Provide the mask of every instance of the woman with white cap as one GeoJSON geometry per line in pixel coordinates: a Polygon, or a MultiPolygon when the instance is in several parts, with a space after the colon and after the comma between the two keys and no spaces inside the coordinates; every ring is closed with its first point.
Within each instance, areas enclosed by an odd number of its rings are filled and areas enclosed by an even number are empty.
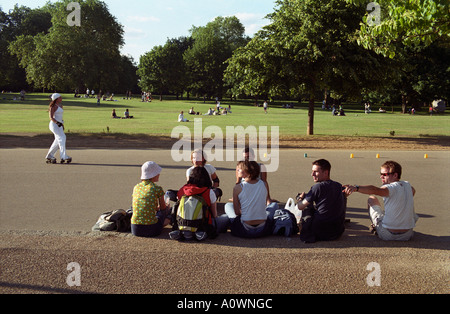
{"type": "Polygon", "coordinates": [[[151,161],[147,161],[141,168],[141,182],[135,186],[133,192],[132,205],[133,213],[131,221],[131,230],[133,235],[140,237],[155,237],[161,234],[163,228],[170,223],[170,219],[166,219],[171,212],[171,210],[166,204],[164,200],[164,189],[156,184],[159,180],[160,174],[163,168],[151,161]]]}
{"type": "Polygon", "coordinates": [[[61,163],[65,162],[70,163],[73,159],[66,154],[66,136],[64,132],[64,127],[63,114],[64,112],[62,102],[62,95],[56,93],[51,96],[51,102],[49,106],[49,115],[50,119],[49,128],[53,133],[55,137],[55,139],[47,154],[46,159],[46,163],[56,163],[55,154],[59,148],[60,152],[61,163]]]}

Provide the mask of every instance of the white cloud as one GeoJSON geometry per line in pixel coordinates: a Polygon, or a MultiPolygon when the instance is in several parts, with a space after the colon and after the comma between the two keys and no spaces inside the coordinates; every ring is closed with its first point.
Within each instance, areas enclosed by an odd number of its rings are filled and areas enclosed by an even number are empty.
{"type": "Polygon", "coordinates": [[[125,33],[125,37],[128,39],[142,39],[146,37],[147,35],[145,31],[141,29],[129,27],[130,26],[125,26],[124,29],[125,33]]]}
{"type": "Polygon", "coordinates": [[[153,16],[128,16],[127,19],[127,21],[132,22],[132,21],[137,22],[158,22],[162,21],[158,18],[153,16]]]}

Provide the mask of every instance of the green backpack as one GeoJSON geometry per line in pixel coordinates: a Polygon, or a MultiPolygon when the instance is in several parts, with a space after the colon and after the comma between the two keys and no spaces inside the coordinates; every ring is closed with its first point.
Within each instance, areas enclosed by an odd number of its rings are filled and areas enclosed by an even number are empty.
{"type": "Polygon", "coordinates": [[[180,199],[175,206],[174,216],[175,216],[172,232],[169,235],[171,239],[182,240],[190,240],[196,238],[199,242],[207,238],[212,239],[217,237],[216,223],[209,206],[201,195],[194,195],[190,196],[184,195],[180,199]]]}
{"type": "Polygon", "coordinates": [[[188,231],[195,232],[199,229],[202,229],[202,226],[205,222],[207,214],[208,207],[203,197],[199,195],[187,196],[185,195],[180,199],[177,210],[176,215],[176,220],[179,230],[184,231],[188,231]]]}

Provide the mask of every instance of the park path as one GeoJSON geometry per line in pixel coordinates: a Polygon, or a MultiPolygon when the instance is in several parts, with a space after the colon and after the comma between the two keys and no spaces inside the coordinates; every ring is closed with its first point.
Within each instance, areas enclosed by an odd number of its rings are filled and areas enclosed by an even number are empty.
{"type": "MultiPolygon", "coordinates": [[[[113,209],[130,207],[132,188],[139,181],[140,165],[150,159],[163,167],[160,184],[165,189],[177,189],[183,185],[188,162],[174,162],[169,150],[110,150],[80,149],[69,151],[75,162],[70,165],[48,165],[43,162],[46,149],[1,149],[0,154],[0,293],[240,293],[286,294],[294,293],[448,293],[449,257],[449,193],[444,193],[449,187],[450,152],[391,151],[280,150],[279,171],[268,174],[272,196],[282,202],[302,191],[308,191],[313,182],[310,174],[312,160],[326,157],[332,164],[331,178],[344,184],[379,184],[379,166],[388,158],[400,162],[404,169],[403,179],[410,181],[417,191],[415,203],[417,212],[420,216],[414,240],[409,242],[391,243],[381,242],[368,232],[368,220],[365,208],[365,196],[357,194],[349,199],[347,215],[351,220],[344,235],[339,241],[306,245],[297,238],[272,237],[253,240],[236,239],[229,234],[221,234],[218,239],[199,243],[179,243],[168,239],[168,229],[157,239],[139,239],[128,234],[92,233],[91,228],[100,214],[113,209]],[[67,279],[72,272],[66,269],[71,262],[81,266],[81,286],[68,286],[67,279]],[[381,268],[381,286],[371,287],[366,280],[372,271],[366,269],[373,263],[381,268]],[[198,268],[202,269],[200,277],[191,282],[187,276],[198,268]]],[[[224,192],[222,203],[230,197],[234,182],[235,161],[214,161],[224,192]]]]}

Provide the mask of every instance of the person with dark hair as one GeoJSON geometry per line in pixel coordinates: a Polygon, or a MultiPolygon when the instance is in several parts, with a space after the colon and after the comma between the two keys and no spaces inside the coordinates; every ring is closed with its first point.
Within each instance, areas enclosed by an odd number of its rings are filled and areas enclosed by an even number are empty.
{"type": "Polygon", "coordinates": [[[321,159],[313,162],[312,172],[311,176],[316,184],[312,187],[308,193],[299,193],[297,200],[298,209],[303,211],[301,226],[300,239],[306,243],[313,243],[317,241],[329,241],[338,239],[343,233],[345,229],[346,202],[346,196],[343,192],[343,185],[330,179],[331,164],[326,159],[321,159]]]}
{"type": "Polygon", "coordinates": [[[46,162],[49,163],[56,164],[56,159],[54,155],[59,148],[60,151],[61,164],[65,162],[70,163],[72,160],[72,158],[66,154],[66,136],[64,132],[64,127],[63,114],[64,112],[62,102],[62,97],[59,93],[55,93],[51,95],[51,102],[49,106],[49,117],[50,119],[49,128],[54,135],[55,139],[48,152],[46,158],[46,162]]]}
{"type": "MultiPolygon", "coordinates": [[[[179,222],[180,208],[178,207],[175,211],[173,218],[174,226],[173,231],[169,233],[170,238],[176,240],[184,239],[186,240],[190,240],[195,238],[200,241],[210,237],[217,237],[215,220],[217,216],[217,208],[216,204],[217,200],[216,194],[212,188],[212,182],[208,173],[204,167],[195,167],[190,173],[189,180],[177,193],[178,206],[181,206],[184,198],[184,204],[186,204],[186,198],[195,197],[201,197],[203,205],[206,205],[207,211],[204,206],[202,216],[203,221],[200,226],[195,226],[191,224],[186,224],[187,229],[180,227],[179,222]]],[[[185,209],[182,211],[186,214],[185,209]]]]}
{"type": "Polygon", "coordinates": [[[346,191],[349,195],[355,192],[371,195],[368,200],[368,206],[370,217],[372,222],[371,229],[376,232],[379,238],[387,241],[392,240],[407,241],[411,239],[414,233],[413,228],[415,227],[418,217],[414,210],[414,202],[413,198],[416,192],[409,182],[400,180],[402,175],[402,168],[400,164],[394,161],[387,161],[381,167],[380,177],[383,185],[379,188],[371,185],[366,186],[350,185],[346,185],[346,191]],[[374,196],[379,196],[383,197],[384,203],[384,211],[382,210],[380,201],[374,196]]]}
{"type": "Polygon", "coordinates": [[[209,175],[208,171],[203,167],[194,167],[190,173],[189,179],[186,185],[185,185],[179,190],[177,194],[177,198],[180,199],[184,195],[188,196],[201,194],[205,200],[208,206],[210,206],[214,218],[217,217],[217,210],[216,206],[217,198],[216,194],[213,189],[212,182],[209,175]]]}
{"type": "Polygon", "coordinates": [[[207,164],[206,153],[200,149],[195,149],[191,154],[191,161],[193,166],[186,170],[186,176],[188,182],[192,171],[197,167],[201,167],[206,169],[212,182],[212,188],[219,200],[223,194],[222,190],[219,188],[220,180],[216,173],[215,167],[210,164],[207,164]]]}
{"type": "Polygon", "coordinates": [[[272,234],[273,224],[273,216],[279,205],[275,202],[271,203],[268,194],[267,183],[260,179],[260,167],[258,163],[254,161],[245,160],[238,163],[239,176],[245,179],[236,185],[233,191],[233,203],[227,203],[225,206],[225,214],[218,218],[218,228],[219,232],[225,232],[230,227],[232,235],[245,238],[256,238],[266,236],[272,234]]]}

